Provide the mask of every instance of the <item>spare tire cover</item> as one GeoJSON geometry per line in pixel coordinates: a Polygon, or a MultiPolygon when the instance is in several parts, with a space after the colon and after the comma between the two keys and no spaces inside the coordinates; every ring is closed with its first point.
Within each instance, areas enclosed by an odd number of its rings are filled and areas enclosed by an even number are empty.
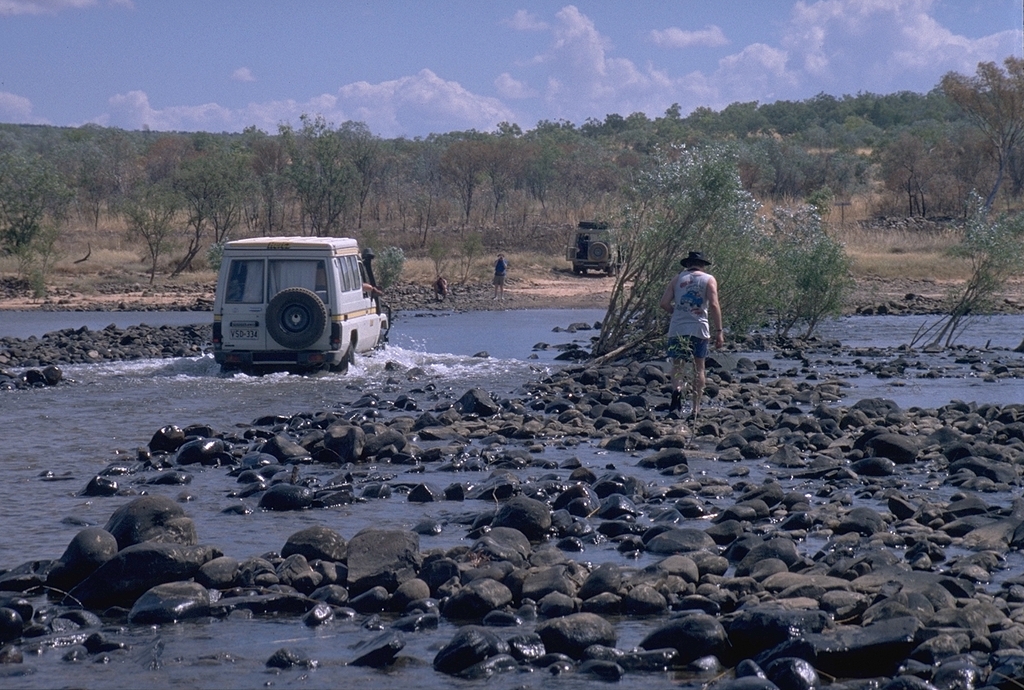
{"type": "Polygon", "coordinates": [[[323,333],[327,322],[327,314],[325,306],[316,294],[304,288],[292,287],[280,291],[271,300],[266,311],[267,328],[270,335],[281,346],[292,349],[301,349],[309,347],[319,339],[323,333]]]}
{"type": "Polygon", "coordinates": [[[590,243],[589,250],[589,259],[593,261],[604,261],[608,259],[609,255],[609,248],[605,243],[599,242],[590,243]]]}

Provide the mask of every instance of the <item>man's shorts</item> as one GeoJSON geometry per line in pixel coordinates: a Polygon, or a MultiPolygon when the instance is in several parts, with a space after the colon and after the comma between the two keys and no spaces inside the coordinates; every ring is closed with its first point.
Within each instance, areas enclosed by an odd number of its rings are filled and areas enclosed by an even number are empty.
{"type": "Polygon", "coordinates": [[[505,274],[495,274],[492,283],[496,286],[503,286],[505,283],[505,274]]]}
{"type": "Polygon", "coordinates": [[[674,360],[687,360],[693,358],[705,359],[708,355],[710,339],[706,339],[695,336],[672,336],[668,338],[667,351],[667,356],[674,360]]]}

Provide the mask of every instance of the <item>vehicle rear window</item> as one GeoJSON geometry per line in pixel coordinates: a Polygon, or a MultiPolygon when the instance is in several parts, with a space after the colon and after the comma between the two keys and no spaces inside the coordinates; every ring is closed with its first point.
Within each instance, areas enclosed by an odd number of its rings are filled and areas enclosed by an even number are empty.
{"type": "Polygon", "coordinates": [[[325,262],[321,260],[289,260],[270,260],[268,268],[268,293],[271,298],[283,289],[294,287],[304,288],[316,293],[324,303],[328,302],[328,286],[325,262]]]}
{"type": "Polygon", "coordinates": [[[264,261],[258,260],[232,260],[229,269],[225,299],[229,303],[263,303],[263,279],[264,261]]]}

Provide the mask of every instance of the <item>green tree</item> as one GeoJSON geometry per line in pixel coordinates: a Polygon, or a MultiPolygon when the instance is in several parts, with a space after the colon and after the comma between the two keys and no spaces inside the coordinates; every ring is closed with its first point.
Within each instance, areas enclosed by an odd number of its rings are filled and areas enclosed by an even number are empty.
{"type": "Polygon", "coordinates": [[[766,265],[761,253],[765,242],[755,223],[753,199],[741,188],[734,156],[722,147],[710,147],[698,150],[677,148],[660,155],[656,168],[642,175],[630,191],[630,202],[623,211],[620,236],[622,259],[595,354],[603,355],[630,350],[664,334],[665,316],[657,305],[669,279],[679,271],[679,260],[689,250],[700,249],[712,257],[725,321],[733,331],[743,331],[764,314],[766,265]]]}
{"type": "Polygon", "coordinates": [[[145,258],[149,264],[149,282],[153,285],[160,258],[174,246],[176,237],[175,217],[182,208],[184,202],[168,183],[154,183],[142,182],[136,186],[122,204],[122,212],[126,222],[129,239],[142,241],[146,251],[145,258]]]}
{"type": "Polygon", "coordinates": [[[479,234],[475,232],[471,232],[464,237],[460,247],[459,260],[460,277],[459,275],[460,284],[465,285],[467,282],[474,263],[483,253],[483,243],[479,234]]]}
{"type": "Polygon", "coordinates": [[[0,153],[0,252],[17,257],[20,272],[24,275],[28,272],[34,260],[40,239],[47,227],[54,227],[63,223],[72,194],[51,163],[39,155],[31,156],[10,152],[0,153]]]}
{"type": "Polygon", "coordinates": [[[946,96],[964,111],[972,122],[983,132],[990,143],[997,167],[995,181],[985,200],[984,207],[986,211],[991,209],[1006,174],[1013,153],[1024,141],[1024,59],[1011,56],[1004,60],[1005,71],[993,62],[979,63],[975,77],[970,77],[953,72],[948,73],[942,77],[941,87],[946,96]]]}
{"type": "Polygon", "coordinates": [[[312,234],[316,236],[331,236],[338,235],[343,226],[346,213],[351,209],[355,195],[357,174],[347,155],[344,137],[321,116],[311,118],[304,114],[301,118],[303,125],[300,131],[296,133],[287,125],[281,126],[281,137],[291,160],[287,173],[312,234]]]}
{"type": "Polygon", "coordinates": [[[405,258],[403,250],[399,247],[389,246],[377,253],[374,263],[374,271],[378,286],[384,291],[397,283],[401,276],[404,266],[405,258]]]}

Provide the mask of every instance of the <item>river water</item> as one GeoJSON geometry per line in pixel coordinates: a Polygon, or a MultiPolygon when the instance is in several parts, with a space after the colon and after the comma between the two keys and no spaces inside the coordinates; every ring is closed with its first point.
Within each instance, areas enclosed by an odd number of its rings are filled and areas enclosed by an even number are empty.
{"type": "MultiPolygon", "coordinates": [[[[587,347],[597,330],[564,331],[571,324],[595,324],[604,314],[597,310],[535,310],[498,312],[397,314],[387,348],[357,359],[347,375],[222,377],[211,357],[71,366],[64,369],[70,385],[0,394],[0,467],[6,480],[0,548],[0,567],[11,567],[31,559],[57,558],[83,525],[103,525],[115,509],[132,499],[128,496],[91,498],[78,495],[91,478],[112,461],[130,459],[163,425],[207,424],[222,432],[267,415],[290,415],[325,410],[347,411],[367,393],[388,401],[405,392],[425,411],[458,398],[477,385],[500,396],[516,397],[523,383],[542,377],[559,365],[554,356],[568,342],[587,347]]],[[[354,645],[377,634],[362,627],[362,617],[310,630],[295,618],[242,620],[232,618],[166,626],[117,628],[114,632],[130,644],[130,651],[113,654],[108,663],[64,663],[61,650],[45,649],[20,665],[0,668],[0,684],[21,687],[255,687],[259,685],[316,688],[362,683],[377,689],[408,683],[412,671],[420,688],[482,686],[433,673],[428,663],[455,630],[446,622],[434,633],[409,634],[397,668],[385,672],[345,666],[354,645]],[[281,646],[296,649],[320,662],[317,669],[279,673],[265,670],[264,661],[281,646]]],[[[239,499],[227,497],[238,485],[222,470],[194,471],[190,486],[137,486],[129,476],[122,485],[179,499],[196,524],[200,540],[240,559],[280,549],[289,535],[312,524],[324,524],[349,538],[365,526],[409,528],[427,516],[443,525],[441,535],[421,537],[421,549],[448,548],[465,542],[465,522],[484,507],[467,502],[412,505],[397,496],[318,512],[225,514],[239,499]]],[[[863,397],[887,397],[906,407],[937,407],[953,399],[1003,403],[1024,401],[1024,383],[1015,378],[986,382],[967,369],[939,379],[877,379],[844,362],[812,357],[820,378],[839,377],[849,384],[846,406],[863,397]]],[[[205,322],[208,314],[34,313],[0,314],[0,336],[27,337],[66,327],[205,322]]],[[[857,347],[893,347],[910,341],[923,317],[856,317],[825,324],[821,336],[857,347]]],[[[611,464],[651,482],[664,482],[664,476],[638,474],[634,459],[583,445],[564,447],[552,442],[540,454],[555,465],[574,457],[597,471],[611,464]]],[[[970,333],[968,345],[989,346],[991,355],[1009,358],[1024,332],[1024,317],[989,318],[970,333]]],[[[381,466],[381,478],[396,481],[429,481],[442,487],[454,481],[471,482],[485,478],[471,474],[422,476],[416,469],[381,466]]],[[[550,675],[507,673],[487,682],[488,688],[539,687],[550,683],[550,675]]],[[[631,674],[622,679],[626,688],[669,687],[679,681],[664,674],[631,674]]],[[[617,622],[620,649],[634,646],[651,626],[624,620],[617,622]]],[[[626,560],[612,548],[598,548],[570,557],[592,561],[626,560]]],[[[691,461],[691,472],[723,473],[711,460],[691,461]]],[[[566,688],[591,684],[590,678],[559,679],[566,688]]],[[[333,472],[308,466],[301,473],[331,477],[333,472]]],[[[534,479],[545,472],[532,467],[522,477],[534,479]]],[[[742,353],[770,361],[772,353],[742,353]]],[[[648,560],[627,561],[642,567],[648,560]]]]}

